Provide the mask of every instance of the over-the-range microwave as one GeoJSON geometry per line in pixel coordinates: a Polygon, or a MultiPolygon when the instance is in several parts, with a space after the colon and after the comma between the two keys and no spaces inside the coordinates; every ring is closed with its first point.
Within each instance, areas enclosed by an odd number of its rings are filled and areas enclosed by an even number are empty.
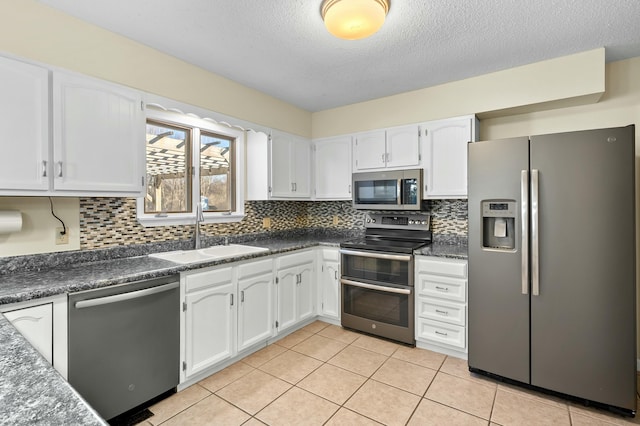
{"type": "Polygon", "coordinates": [[[353,203],[354,208],[365,210],[421,210],[422,204],[422,169],[352,173],[353,203]]]}

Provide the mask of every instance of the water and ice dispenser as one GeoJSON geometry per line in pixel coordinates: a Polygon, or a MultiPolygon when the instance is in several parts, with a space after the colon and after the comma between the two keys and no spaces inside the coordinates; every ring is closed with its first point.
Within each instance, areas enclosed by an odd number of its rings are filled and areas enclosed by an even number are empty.
{"type": "Polygon", "coordinates": [[[516,238],[515,226],[516,210],[517,205],[515,200],[484,200],[482,203],[482,222],[483,236],[482,240],[483,248],[503,250],[514,250],[516,238]]]}

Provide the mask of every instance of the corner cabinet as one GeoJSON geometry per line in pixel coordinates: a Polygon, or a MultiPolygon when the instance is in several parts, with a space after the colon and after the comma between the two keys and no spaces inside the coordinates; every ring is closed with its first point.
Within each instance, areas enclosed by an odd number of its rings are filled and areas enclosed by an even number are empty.
{"type": "Polygon", "coordinates": [[[141,94],[133,90],[84,76],[60,72],[53,72],[53,174],[55,190],[88,193],[109,193],[134,196],[143,194],[144,184],[144,145],[145,119],[141,94]]]}
{"type": "Polygon", "coordinates": [[[315,255],[313,249],[279,257],[276,261],[276,310],[277,314],[276,323],[277,334],[286,330],[305,320],[315,316],[315,279],[314,275],[315,255]]]}
{"type": "Polygon", "coordinates": [[[422,256],[416,256],[416,286],[415,327],[417,346],[466,359],[467,347],[467,260],[422,256]]]}
{"type": "Polygon", "coordinates": [[[420,128],[416,125],[409,125],[361,133],[354,136],[353,155],[354,159],[353,166],[353,171],[365,171],[383,169],[398,168],[419,167],[421,159],[420,150],[420,128]]]}
{"type": "Polygon", "coordinates": [[[479,128],[477,119],[474,115],[441,120],[428,122],[420,125],[423,136],[421,141],[423,157],[424,181],[425,188],[424,199],[467,198],[467,143],[477,141],[479,128]]]}
{"type": "Polygon", "coordinates": [[[311,195],[311,153],[310,140],[297,136],[281,132],[273,131],[271,138],[271,168],[270,172],[271,176],[270,198],[298,199],[309,199],[311,195]]]}
{"type": "Polygon", "coordinates": [[[352,161],[351,157],[352,147],[352,139],[349,135],[340,137],[330,138],[315,140],[312,145],[314,172],[314,193],[313,198],[317,200],[351,200],[352,196],[351,192],[352,178],[352,161]]]}

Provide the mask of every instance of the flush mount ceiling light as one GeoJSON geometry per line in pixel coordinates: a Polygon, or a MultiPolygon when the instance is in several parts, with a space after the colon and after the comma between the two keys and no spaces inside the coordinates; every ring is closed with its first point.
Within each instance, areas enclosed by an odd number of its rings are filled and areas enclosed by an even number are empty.
{"type": "Polygon", "coordinates": [[[389,9],[389,0],[323,0],[321,7],[321,15],[329,32],[336,37],[349,40],[355,40],[365,38],[377,32],[382,26],[389,9]]]}

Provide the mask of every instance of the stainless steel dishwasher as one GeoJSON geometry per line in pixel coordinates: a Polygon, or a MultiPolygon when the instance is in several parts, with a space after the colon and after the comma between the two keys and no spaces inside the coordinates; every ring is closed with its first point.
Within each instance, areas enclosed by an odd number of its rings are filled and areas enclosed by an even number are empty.
{"type": "Polygon", "coordinates": [[[164,393],[175,389],[179,381],[179,275],[135,282],[69,294],[69,331],[68,376],[69,382],[88,403],[104,418],[108,420],[148,401],[164,393]]]}

